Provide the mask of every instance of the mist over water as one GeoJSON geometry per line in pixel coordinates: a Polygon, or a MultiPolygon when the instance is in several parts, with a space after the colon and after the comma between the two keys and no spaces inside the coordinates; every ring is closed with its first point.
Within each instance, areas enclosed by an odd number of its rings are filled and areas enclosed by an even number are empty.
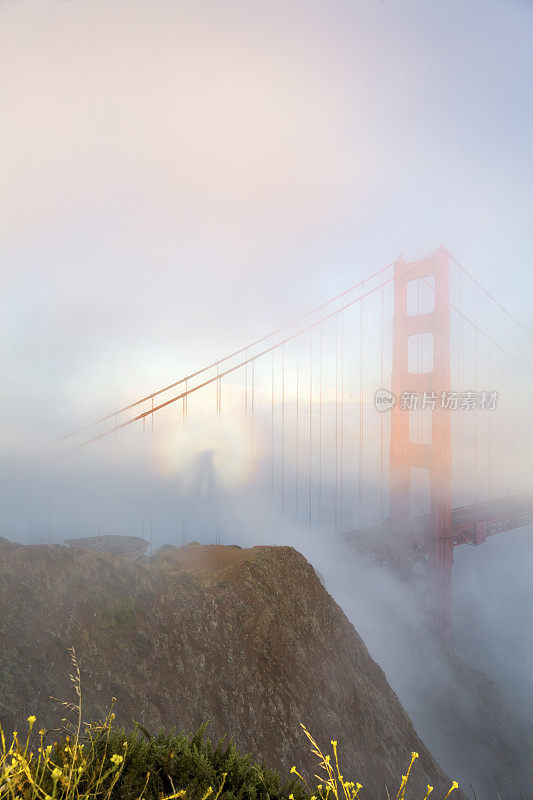
{"type": "Polygon", "coordinates": [[[533,612],[530,600],[532,565],[531,539],[533,531],[532,525],[489,540],[486,548],[458,548],[455,553],[453,580],[454,584],[453,609],[456,648],[469,663],[485,671],[499,683],[523,714],[524,720],[530,719],[533,705],[533,612]]]}

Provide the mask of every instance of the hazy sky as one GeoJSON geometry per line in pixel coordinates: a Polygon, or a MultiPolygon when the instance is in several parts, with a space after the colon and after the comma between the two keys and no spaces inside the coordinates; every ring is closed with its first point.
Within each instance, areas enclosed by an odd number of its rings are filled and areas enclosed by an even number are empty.
{"type": "Polygon", "coordinates": [[[284,322],[402,254],[413,259],[443,243],[514,313],[529,323],[533,279],[531,274],[533,5],[529,0],[292,0],[288,2],[236,0],[0,0],[0,163],[2,279],[2,409],[4,426],[26,426],[29,413],[42,438],[180,375],[284,322]]]}

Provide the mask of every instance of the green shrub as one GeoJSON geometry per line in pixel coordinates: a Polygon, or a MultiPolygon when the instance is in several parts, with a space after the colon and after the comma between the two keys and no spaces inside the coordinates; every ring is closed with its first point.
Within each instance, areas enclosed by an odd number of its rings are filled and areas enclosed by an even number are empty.
{"type": "Polygon", "coordinates": [[[218,800],[288,800],[290,793],[297,800],[305,800],[308,796],[296,781],[282,783],[278,773],[254,762],[250,756],[240,754],[232,741],[221,740],[215,745],[205,735],[205,725],[191,736],[176,733],[151,735],[139,726],[137,730],[128,733],[123,729],[111,728],[108,738],[104,731],[94,742],[94,749],[97,759],[106,753],[125,753],[123,768],[118,779],[114,785],[111,797],[117,800],[128,800],[142,796],[146,800],[157,800],[184,790],[188,800],[201,800],[212,786],[216,793],[221,789],[218,800]],[[146,783],[147,773],[150,777],[146,783]]]}

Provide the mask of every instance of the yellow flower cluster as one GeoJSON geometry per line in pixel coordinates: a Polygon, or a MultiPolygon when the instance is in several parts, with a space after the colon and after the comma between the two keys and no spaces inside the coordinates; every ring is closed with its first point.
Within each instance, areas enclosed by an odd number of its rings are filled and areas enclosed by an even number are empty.
{"type": "MultiPolygon", "coordinates": [[[[312,793],[311,800],[354,800],[358,797],[362,784],[358,782],[356,783],[345,780],[340,770],[338,756],[338,742],[332,739],[331,743],[333,751],[334,766],[332,766],[332,759],[331,755],[323,753],[319,746],[306,727],[300,723],[303,730],[311,745],[311,751],[319,760],[319,769],[324,773],[322,778],[317,775],[314,776],[323,781],[316,786],[316,793],[312,793]]],[[[412,767],[419,754],[413,751],[411,755],[411,760],[405,775],[401,775],[401,782],[395,800],[405,800],[405,793],[412,767]]],[[[302,782],[309,792],[313,792],[305,779],[298,771],[294,765],[291,770],[302,782]]],[[[454,781],[444,800],[446,800],[454,790],[458,788],[458,782],[454,781]]],[[[428,800],[429,795],[433,791],[433,787],[428,784],[424,800],[428,800]]],[[[289,795],[289,800],[293,800],[293,796],[289,795]]]]}

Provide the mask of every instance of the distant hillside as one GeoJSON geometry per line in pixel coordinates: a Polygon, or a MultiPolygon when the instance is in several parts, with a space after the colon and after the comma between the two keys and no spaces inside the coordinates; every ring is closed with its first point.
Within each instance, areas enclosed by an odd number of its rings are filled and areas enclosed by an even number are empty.
{"type": "Polygon", "coordinates": [[[445,794],[451,783],[425,748],[379,666],[370,657],[361,638],[322,585],[309,563],[291,547],[272,547],[245,549],[218,546],[166,547],[148,563],[134,563],[112,555],[87,552],[57,546],[39,547],[10,546],[0,544],[0,717],[3,727],[23,729],[27,715],[35,713],[41,726],[56,727],[64,710],[48,698],[71,699],[67,646],[75,646],[81,665],[86,720],[104,716],[112,696],[116,697],[117,720],[129,725],[133,719],[154,730],[160,727],[191,731],[207,720],[211,739],[229,733],[240,747],[270,766],[287,772],[294,763],[313,772],[316,767],[298,723],[304,722],[324,746],[333,738],[339,742],[344,774],[363,783],[366,798],[392,795],[414,749],[421,754],[412,774],[411,797],[424,797],[427,782],[436,787],[435,797],[445,794]]]}

